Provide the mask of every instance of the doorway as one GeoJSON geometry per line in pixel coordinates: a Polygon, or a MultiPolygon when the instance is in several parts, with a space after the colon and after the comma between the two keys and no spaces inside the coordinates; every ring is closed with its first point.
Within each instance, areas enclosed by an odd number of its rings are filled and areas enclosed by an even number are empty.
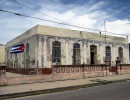
{"type": "Polygon", "coordinates": [[[91,64],[94,64],[94,52],[91,52],[91,64]]]}
{"type": "Polygon", "coordinates": [[[90,47],[90,64],[97,64],[97,47],[93,45],[91,46],[90,47]]]}

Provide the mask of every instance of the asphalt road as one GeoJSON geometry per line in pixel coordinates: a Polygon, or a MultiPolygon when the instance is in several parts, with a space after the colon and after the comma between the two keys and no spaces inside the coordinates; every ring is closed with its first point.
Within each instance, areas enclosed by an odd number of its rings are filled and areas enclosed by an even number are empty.
{"type": "Polygon", "coordinates": [[[12,100],[130,100],[130,82],[126,82],[124,83],[118,83],[110,85],[100,86],[99,86],[88,88],[81,89],[68,91],[62,92],[53,93],[47,94],[38,95],[25,97],[9,99],[12,100]]]}

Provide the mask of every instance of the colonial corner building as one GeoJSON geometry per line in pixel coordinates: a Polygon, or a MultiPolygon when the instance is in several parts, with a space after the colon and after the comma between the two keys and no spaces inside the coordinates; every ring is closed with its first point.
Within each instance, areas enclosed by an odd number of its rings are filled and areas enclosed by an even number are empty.
{"type": "Polygon", "coordinates": [[[58,28],[39,25],[37,25],[14,39],[7,43],[6,48],[6,61],[9,70],[14,70],[21,69],[21,74],[23,70],[24,71],[28,71],[28,75],[30,70],[34,70],[38,68],[41,74],[51,73],[49,72],[53,64],[64,65],[69,65],[88,64],[92,64],[94,65],[99,64],[103,64],[106,57],[109,61],[109,65],[113,67],[116,63],[116,58],[118,57],[120,58],[122,63],[127,64],[129,63],[129,49],[128,38],[119,37],[99,34],[81,31],[58,28]],[[20,45],[20,44],[24,44],[24,52],[18,53],[11,53],[11,49],[15,46],[20,45]]]}

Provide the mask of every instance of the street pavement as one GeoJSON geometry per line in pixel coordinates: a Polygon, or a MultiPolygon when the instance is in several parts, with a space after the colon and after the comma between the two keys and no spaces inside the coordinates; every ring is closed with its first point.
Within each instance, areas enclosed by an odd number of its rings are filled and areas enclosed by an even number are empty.
{"type": "Polygon", "coordinates": [[[102,86],[98,86],[89,88],[85,88],[76,90],[61,92],[59,92],[48,94],[38,95],[25,97],[9,99],[10,100],[130,100],[130,83],[129,81],[127,82],[119,83],[108,85],[102,86]]]}
{"type": "Polygon", "coordinates": [[[62,88],[62,89],[67,90],[68,90],[68,87],[70,87],[85,86],[83,85],[88,86],[92,84],[96,84],[99,83],[100,85],[100,82],[105,80],[106,82],[109,81],[107,82],[111,81],[126,80],[130,80],[130,74],[126,74],[124,75],[118,75],[110,76],[102,77],[88,78],[84,79],[70,80],[59,81],[49,82],[36,83],[30,84],[13,85],[11,86],[4,86],[0,87],[0,99],[4,98],[8,98],[20,96],[30,95],[31,93],[31,95],[34,94],[46,93],[46,91],[49,91],[49,93],[51,92],[55,92],[62,88]]]}

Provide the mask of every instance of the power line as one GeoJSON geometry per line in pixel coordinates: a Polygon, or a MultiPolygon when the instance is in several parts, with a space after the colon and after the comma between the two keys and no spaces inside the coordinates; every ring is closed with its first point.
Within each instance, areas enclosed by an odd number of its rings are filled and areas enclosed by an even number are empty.
{"type": "MultiPolygon", "coordinates": [[[[22,14],[9,11],[0,9],[1,12],[4,12],[13,14],[19,16],[28,17],[29,18],[41,20],[53,23],[60,24],[73,27],[84,29],[95,31],[100,32],[104,32],[111,33],[117,35],[123,35],[121,36],[125,35],[126,37],[126,34],[119,34],[111,32],[98,30],[97,29],[93,29],[79,26],[74,25],[61,22],[54,21],[50,20],[37,17],[30,16],[22,14]]],[[[128,36],[128,35],[127,34],[127,36],[128,36]]]]}
{"type": "Polygon", "coordinates": [[[14,14],[20,16],[27,17],[35,19],[42,20],[50,22],[64,25],[73,27],[77,27],[78,28],[91,30],[96,31],[101,31],[99,30],[93,29],[79,26],[74,25],[60,22],[50,20],[37,17],[30,16],[22,14],[9,11],[0,9],[0,11],[9,13],[14,14]]]}
{"type": "Polygon", "coordinates": [[[107,32],[107,34],[111,33],[109,34],[121,35],[127,36],[129,34],[119,34],[112,32],[106,31],[100,31],[105,33],[106,32],[107,32]]]}
{"type": "MultiPolygon", "coordinates": [[[[35,9],[22,3],[16,0],[14,1],[16,2],[23,6],[32,10],[36,10],[35,9]]],[[[40,13],[49,17],[53,19],[57,20],[61,22],[62,21],[58,19],[48,15],[40,11],[40,13]]]]}

